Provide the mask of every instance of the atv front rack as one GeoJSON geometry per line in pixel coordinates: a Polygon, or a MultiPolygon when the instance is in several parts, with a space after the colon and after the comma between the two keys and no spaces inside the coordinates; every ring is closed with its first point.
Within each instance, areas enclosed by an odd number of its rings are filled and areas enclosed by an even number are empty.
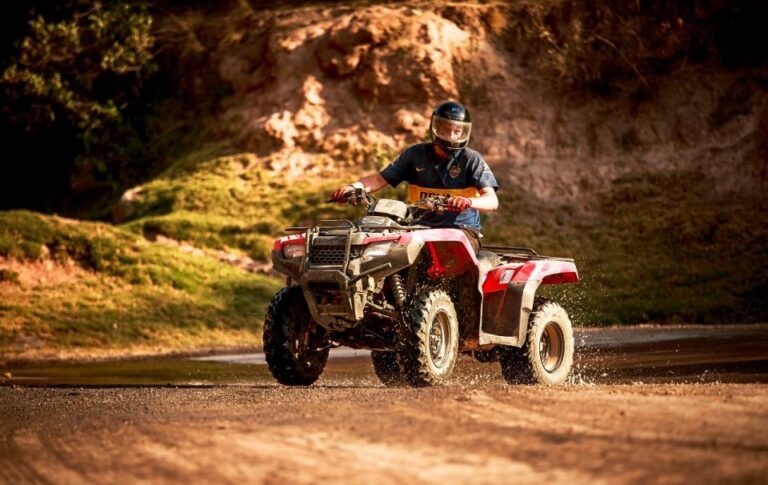
{"type": "Polygon", "coordinates": [[[432,228],[430,226],[420,225],[405,225],[395,224],[390,226],[372,225],[365,225],[355,226],[351,221],[345,220],[328,220],[319,222],[342,222],[349,225],[337,225],[337,226],[321,224],[319,223],[314,226],[294,226],[283,228],[287,232],[305,232],[310,229],[317,227],[324,229],[341,229],[345,230],[352,229],[357,229],[367,231],[404,230],[404,231],[426,229],[432,228]]]}
{"type": "Polygon", "coordinates": [[[344,219],[330,219],[328,220],[320,220],[313,226],[293,226],[285,228],[285,231],[290,232],[304,232],[310,229],[316,228],[325,229],[340,229],[345,230],[356,229],[355,225],[352,221],[344,219]]]}

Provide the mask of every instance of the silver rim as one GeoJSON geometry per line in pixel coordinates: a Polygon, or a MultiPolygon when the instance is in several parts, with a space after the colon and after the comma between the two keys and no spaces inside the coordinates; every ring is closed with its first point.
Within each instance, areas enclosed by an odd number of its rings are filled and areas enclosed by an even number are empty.
{"type": "Polygon", "coordinates": [[[436,314],[432,321],[429,334],[429,347],[430,359],[435,367],[440,368],[446,363],[449,351],[450,327],[449,318],[447,314],[441,311],[436,314]]]}
{"type": "Polygon", "coordinates": [[[539,354],[540,360],[545,371],[552,373],[558,370],[562,363],[564,357],[565,341],[563,333],[559,325],[555,322],[548,322],[542,331],[539,343],[539,354]]]}

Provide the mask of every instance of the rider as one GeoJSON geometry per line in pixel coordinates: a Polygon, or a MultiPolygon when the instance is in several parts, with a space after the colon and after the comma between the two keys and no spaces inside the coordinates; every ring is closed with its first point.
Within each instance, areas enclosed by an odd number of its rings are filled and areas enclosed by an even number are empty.
{"type": "Polygon", "coordinates": [[[449,101],[440,104],[433,111],[429,128],[431,143],[420,143],[407,148],[391,163],[379,173],[368,175],[353,184],[340,187],[331,194],[331,200],[343,200],[345,195],[356,188],[363,188],[368,192],[375,192],[389,185],[395,187],[404,180],[409,184],[408,189],[409,201],[413,203],[424,197],[434,195],[450,195],[447,203],[456,210],[440,214],[428,213],[420,218],[419,223],[435,227],[455,227],[464,230],[476,253],[480,246],[480,211],[492,211],[498,208],[497,190],[498,184],[490,168],[481,155],[467,146],[471,128],[470,112],[460,103],[449,101]]]}

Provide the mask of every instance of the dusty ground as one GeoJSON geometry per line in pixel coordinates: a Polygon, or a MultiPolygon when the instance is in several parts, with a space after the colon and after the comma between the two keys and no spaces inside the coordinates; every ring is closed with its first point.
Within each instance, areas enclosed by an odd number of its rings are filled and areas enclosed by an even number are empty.
{"type": "Polygon", "coordinates": [[[4,367],[13,376],[0,391],[0,483],[157,482],[202,482],[313,483],[321,481],[368,483],[521,483],[555,480],[562,483],[764,483],[768,482],[768,352],[766,326],[587,331],[579,333],[579,369],[572,384],[564,387],[509,386],[500,381],[497,364],[481,364],[462,358],[456,379],[447,387],[428,389],[387,389],[376,382],[366,355],[338,354],[316,386],[296,389],[277,386],[270,378],[260,356],[222,356],[207,360],[169,360],[73,365],[4,367]]]}
{"type": "Polygon", "coordinates": [[[768,479],[768,438],[763,431],[768,420],[768,394],[764,385],[631,385],[563,388],[511,387],[499,384],[422,390],[377,388],[368,386],[321,386],[304,390],[271,386],[191,388],[142,387],[134,388],[2,388],[2,430],[0,478],[4,483],[45,482],[205,481],[210,482],[301,482],[336,481],[348,483],[541,482],[554,479],[561,483],[630,482],[764,482],[768,479]]]}

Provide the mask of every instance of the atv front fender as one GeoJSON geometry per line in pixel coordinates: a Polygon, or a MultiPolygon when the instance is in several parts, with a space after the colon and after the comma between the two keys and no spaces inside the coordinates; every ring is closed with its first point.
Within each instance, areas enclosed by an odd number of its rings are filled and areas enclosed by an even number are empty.
{"type": "Polygon", "coordinates": [[[478,262],[475,253],[465,234],[462,230],[453,228],[437,228],[410,232],[401,237],[398,244],[399,245],[421,249],[424,245],[429,252],[433,264],[428,270],[428,275],[434,279],[444,278],[464,273],[469,268],[477,268],[478,262]]]}

